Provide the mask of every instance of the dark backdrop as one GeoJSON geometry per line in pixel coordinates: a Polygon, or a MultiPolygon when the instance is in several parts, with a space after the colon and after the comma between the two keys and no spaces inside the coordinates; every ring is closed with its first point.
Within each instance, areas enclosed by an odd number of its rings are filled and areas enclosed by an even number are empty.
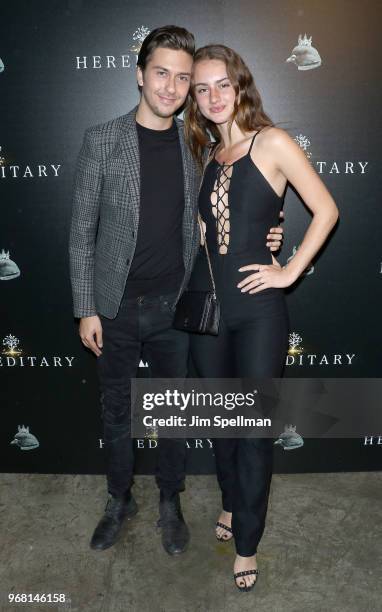
{"type": "MultiPolygon", "coordinates": [[[[379,35],[382,12],[378,2],[267,0],[160,2],[135,3],[119,0],[20,1],[2,6],[0,26],[0,185],[1,195],[0,240],[1,315],[0,330],[2,427],[0,432],[1,470],[8,472],[102,473],[103,469],[102,428],[98,399],[95,358],[81,347],[72,313],[67,249],[73,170],[85,128],[127,112],[139,100],[135,79],[136,47],[146,31],[167,23],[182,25],[195,33],[198,46],[213,42],[223,42],[241,53],[253,72],[266,109],[275,122],[297,140],[332,193],[340,209],[340,223],[323,252],[314,260],[314,268],[288,294],[292,330],[295,334],[287,360],[286,377],[379,377],[380,369],[379,299],[382,267],[379,241],[381,236],[379,150],[381,136],[379,35]],[[311,40],[311,58],[321,57],[321,66],[303,71],[288,59],[304,34],[311,40]],[[29,427],[31,449],[28,453],[12,442],[19,426],[29,427]],[[15,278],[3,280],[10,270],[15,278]]],[[[366,432],[356,440],[306,440],[302,448],[287,452],[275,449],[276,472],[359,470],[380,469],[382,451],[382,432],[366,432]]],[[[291,188],[285,198],[285,242],[279,260],[284,263],[299,243],[311,216],[291,188]]],[[[189,471],[197,474],[214,470],[210,442],[189,440],[189,471]]],[[[138,471],[151,473],[155,455],[152,441],[137,441],[138,471]]]]}

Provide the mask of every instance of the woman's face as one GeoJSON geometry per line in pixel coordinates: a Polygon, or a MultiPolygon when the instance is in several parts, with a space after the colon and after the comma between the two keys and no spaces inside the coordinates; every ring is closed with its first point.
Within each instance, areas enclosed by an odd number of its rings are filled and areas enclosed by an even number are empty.
{"type": "Polygon", "coordinates": [[[220,60],[203,60],[198,62],[194,65],[193,72],[194,93],[200,112],[208,119],[216,124],[223,124],[227,122],[231,119],[234,109],[234,105],[236,96],[235,91],[228,77],[225,63],[220,60]]]}

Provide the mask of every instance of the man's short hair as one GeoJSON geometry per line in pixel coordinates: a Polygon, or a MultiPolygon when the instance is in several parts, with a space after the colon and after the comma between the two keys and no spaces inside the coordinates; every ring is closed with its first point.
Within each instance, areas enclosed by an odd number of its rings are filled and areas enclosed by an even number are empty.
{"type": "Polygon", "coordinates": [[[173,25],[169,25],[154,29],[144,40],[138,56],[137,64],[144,72],[145,67],[155,50],[160,47],[184,51],[193,57],[195,50],[195,40],[193,34],[183,28],[173,25]]]}

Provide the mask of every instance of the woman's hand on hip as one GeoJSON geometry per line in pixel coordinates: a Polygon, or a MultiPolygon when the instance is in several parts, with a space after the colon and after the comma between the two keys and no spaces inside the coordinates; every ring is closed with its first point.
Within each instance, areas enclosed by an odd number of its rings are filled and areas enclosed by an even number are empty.
{"type": "Polygon", "coordinates": [[[257,293],[268,288],[284,288],[289,286],[293,283],[295,279],[291,277],[287,268],[282,268],[275,258],[272,256],[273,263],[271,265],[259,264],[251,264],[239,268],[240,272],[252,271],[253,273],[243,279],[237,286],[243,292],[248,292],[251,294],[257,293]]]}

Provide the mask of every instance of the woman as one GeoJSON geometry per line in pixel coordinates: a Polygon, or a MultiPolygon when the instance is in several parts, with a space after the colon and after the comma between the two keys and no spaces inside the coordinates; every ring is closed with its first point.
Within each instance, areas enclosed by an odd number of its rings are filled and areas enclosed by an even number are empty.
{"type": "MultiPolygon", "coordinates": [[[[288,344],[288,318],[283,289],[293,284],[308,266],[327,238],[338,217],[338,210],[331,196],[297,144],[281,129],[275,127],[265,113],[252,76],[240,56],[224,45],[211,45],[199,49],[195,55],[190,99],[186,113],[186,132],[193,154],[202,166],[210,131],[217,142],[209,154],[199,197],[199,209],[206,228],[206,237],[222,312],[218,336],[191,335],[191,356],[200,377],[281,377],[288,344]],[[292,184],[313,214],[312,220],[296,255],[282,268],[264,244],[267,228],[276,224],[282,204],[287,182],[292,184]]],[[[236,552],[234,567],[235,584],[240,590],[247,591],[253,588],[258,573],[256,558],[257,547],[264,529],[272,470],[273,445],[271,439],[217,439],[214,444],[218,479],[222,492],[223,508],[216,525],[216,537],[220,540],[235,538],[236,552]]],[[[190,289],[209,289],[210,283],[205,254],[202,249],[197,259],[190,284],[190,289]]]]}

